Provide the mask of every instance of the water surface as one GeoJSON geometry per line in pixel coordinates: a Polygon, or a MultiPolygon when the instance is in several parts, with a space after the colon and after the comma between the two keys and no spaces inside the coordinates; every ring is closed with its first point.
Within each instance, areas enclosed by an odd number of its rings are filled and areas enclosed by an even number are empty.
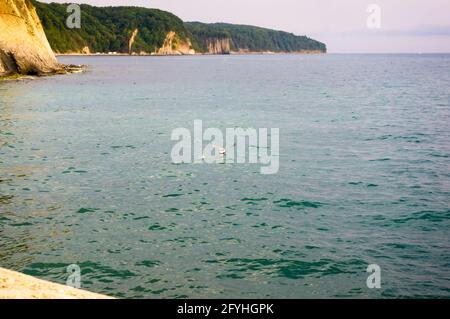
{"type": "Polygon", "coordinates": [[[281,55],[274,56],[130,57],[63,57],[61,62],[88,64],[87,73],[0,84],[0,266],[63,283],[67,277],[66,268],[70,263],[81,266],[83,288],[120,297],[260,298],[347,297],[450,297],[449,244],[450,208],[450,55],[281,55]],[[202,119],[205,127],[280,128],[280,172],[274,175],[260,175],[260,165],[240,164],[172,164],[170,133],[177,127],[193,128],[194,119],[202,119]],[[368,264],[378,264],[382,269],[382,290],[369,290],[366,285],[368,264]]]}

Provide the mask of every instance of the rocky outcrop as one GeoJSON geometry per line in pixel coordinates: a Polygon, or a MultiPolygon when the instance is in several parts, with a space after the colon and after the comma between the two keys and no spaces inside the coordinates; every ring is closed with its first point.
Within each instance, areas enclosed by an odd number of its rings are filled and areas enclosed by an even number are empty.
{"type": "Polygon", "coordinates": [[[39,74],[52,73],[61,70],[62,66],[58,64],[54,54],[48,42],[40,21],[33,6],[29,0],[0,0],[0,75],[16,74],[39,74]]]}
{"type": "Polygon", "coordinates": [[[132,51],[133,42],[134,44],[136,37],[138,33],[138,29],[136,28],[132,33],[128,42],[128,53],[130,54],[134,53],[132,51]]]}
{"type": "Polygon", "coordinates": [[[205,41],[207,41],[208,53],[211,54],[230,54],[231,50],[231,43],[230,38],[210,38],[205,41]]]}
{"type": "Polygon", "coordinates": [[[83,54],[91,54],[90,48],[87,46],[86,46],[82,48],[80,53],[83,54]]]}
{"type": "Polygon", "coordinates": [[[182,39],[174,32],[172,31],[167,34],[162,47],[157,50],[152,54],[161,55],[190,55],[195,54],[195,50],[193,50],[191,42],[188,38],[182,39]]]}

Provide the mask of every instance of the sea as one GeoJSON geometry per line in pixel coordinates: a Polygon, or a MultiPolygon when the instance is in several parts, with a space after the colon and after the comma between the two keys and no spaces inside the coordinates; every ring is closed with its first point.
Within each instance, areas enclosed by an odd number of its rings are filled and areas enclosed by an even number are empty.
{"type": "Polygon", "coordinates": [[[255,55],[158,57],[118,56],[59,56],[60,63],[87,65],[84,73],[0,82],[0,266],[65,285],[76,274],[83,289],[122,298],[450,298],[450,54],[353,54],[285,55],[255,55]],[[201,120],[204,128],[279,129],[278,171],[272,174],[261,174],[261,164],[225,160],[214,163],[173,162],[174,130],[182,128],[194,135],[195,120],[201,120]]]}

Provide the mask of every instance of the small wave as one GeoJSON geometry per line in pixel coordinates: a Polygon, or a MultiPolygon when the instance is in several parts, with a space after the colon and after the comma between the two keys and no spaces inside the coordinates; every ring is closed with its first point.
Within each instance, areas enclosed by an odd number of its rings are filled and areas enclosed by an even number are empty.
{"type": "Polygon", "coordinates": [[[367,263],[358,259],[351,259],[344,261],[334,261],[330,259],[321,259],[317,261],[306,261],[287,259],[269,259],[261,258],[257,259],[245,258],[230,258],[232,259],[214,260],[207,260],[203,262],[221,264],[232,267],[224,273],[217,276],[219,278],[233,278],[238,279],[245,278],[245,275],[253,274],[257,272],[273,276],[291,279],[301,279],[310,276],[320,278],[325,276],[349,273],[354,274],[365,270],[367,263]]]}
{"type": "Polygon", "coordinates": [[[369,161],[371,162],[378,162],[389,161],[392,159],[390,158],[378,158],[380,159],[375,159],[369,161]]]}
{"type": "Polygon", "coordinates": [[[22,223],[17,223],[11,224],[11,226],[16,227],[31,226],[33,226],[33,224],[29,222],[24,222],[22,223]]]}
{"type": "Polygon", "coordinates": [[[13,201],[10,201],[15,197],[12,195],[2,195],[4,196],[0,196],[0,205],[4,204],[5,205],[9,204],[13,201]]]}
{"type": "Polygon", "coordinates": [[[278,205],[276,206],[284,208],[289,208],[293,207],[298,209],[311,208],[319,208],[323,206],[323,204],[318,202],[306,201],[296,201],[288,199],[281,199],[279,200],[273,202],[273,203],[278,205]]]}
{"type": "Polygon", "coordinates": [[[423,138],[427,136],[427,135],[422,133],[418,133],[416,134],[405,136],[401,135],[397,136],[388,134],[389,135],[384,135],[372,138],[365,139],[365,141],[370,141],[397,140],[402,140],[407,142],[408,143],[421,143],[423,142],[423,138]]]}
{"type": "Polygon", "coordinates": [[[155,224],[154,224],[150,226],[149,226],[148,230],[155,231],[159,231],[167,229],[166,227],[162,226],[158,223],[157,223],[155,224]]]}
{"type": "Polygon", "coordinates": [[[258,201],[267,201],[268,199],[264,197],[262,198],[242,198],[241,201],[249,201],[253,202],[258,201]]]}
{"type": "Polygon", "coordinates": [[[433,157],[444,158],[449,158],[450,156],[449,154],[445,154],[433,153],[428,154],[433,157]]]}
{"type": "Polygon", "coordinates": [[[136,266],[142,266],[150,268],[153,267],[157,266],[161,264],[161,262],[156,260],[144,260],[140,262],[138,262],[137,261],[136,266]]]}
{"type": "Polygon", "coordinates": [[[99,210],[98,208],[81,208],[76,212],[79,214],[91,213],[95,212],[99,210]]]}
{"type": "Polygon", "coordinates": [[[437,223],[450,220],[450,210],[446,210],[448,211],[421,211],[413,213],[411,215],[403,217],[393,219],[392,221],[395,223],[400,224],[406,223],[410,221],[426,221],[433,222],[437,223]]]}
{"type": "Polygon", "coordinates": [[[183,194],[169,194],[161,196],[164,198],[179,197],[185,195],[183,194]]]}

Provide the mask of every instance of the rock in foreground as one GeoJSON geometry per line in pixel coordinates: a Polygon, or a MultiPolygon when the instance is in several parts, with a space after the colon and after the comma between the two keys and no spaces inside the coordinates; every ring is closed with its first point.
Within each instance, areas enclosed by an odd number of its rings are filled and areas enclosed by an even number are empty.
{"type": "Polygon", "coordinates": [[[6,269],[0,268],[0,299],[109,299],[110,297],[69,287],[63,285],[52,283],[6,269]]]}
{"type": "Polygon", "coordinates": [[[63,66],[58,63],[54,54],[48,42],[40,21],[35,9],[29,0],[1,0],[0,5],[0,76],[15,74],[39,75],[60,72],[64,70],[63,66]]]}

